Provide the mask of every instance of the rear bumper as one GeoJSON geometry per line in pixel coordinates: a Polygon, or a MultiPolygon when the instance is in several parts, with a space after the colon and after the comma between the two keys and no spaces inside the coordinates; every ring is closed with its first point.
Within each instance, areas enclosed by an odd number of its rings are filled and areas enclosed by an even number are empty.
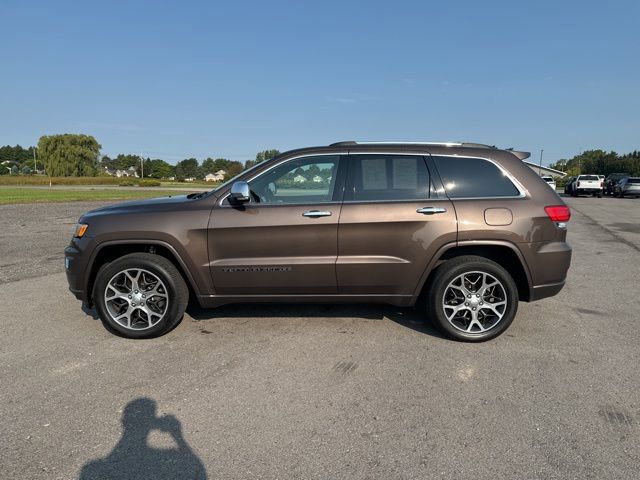
{"type": "Polygon", "coordinates": [[[566,283],[564,281],[559,283],[534,286],[530,289],[529,301],[535,301],[554,296],[560,292],[566,283]]]}
{"type": "Polygon", "coordinates": [[[545,242],[526,244],[526,248],[522,248],[523,253],[531,274],[528,301],[535,301],[555,295],[561,291],[564,286],[568,270],[570,266],[572,255],[572,250],[569,244],[563,241],[556,241],[552,242],[545,242]]]}
{"type": "Polygon", "coordinates": [[[603,189],[599,188],[577,188],[576,191],[578,194],[595,193],[602,193],[603,189]]]}

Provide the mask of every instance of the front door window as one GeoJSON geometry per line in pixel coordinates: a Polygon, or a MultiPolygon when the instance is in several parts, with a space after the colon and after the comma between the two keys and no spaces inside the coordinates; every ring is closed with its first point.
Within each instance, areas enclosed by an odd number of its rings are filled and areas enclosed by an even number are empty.
{"type": "Polygon", "coordinates": [[[339,159],[338,155],[328,155],[326,156],[314,156],[298,158],[276,166],[260,175],[249,182],[252,195],[252,202],[266,205],[279,204],[316,204],[334,201],[335,189],[339,159]]]}

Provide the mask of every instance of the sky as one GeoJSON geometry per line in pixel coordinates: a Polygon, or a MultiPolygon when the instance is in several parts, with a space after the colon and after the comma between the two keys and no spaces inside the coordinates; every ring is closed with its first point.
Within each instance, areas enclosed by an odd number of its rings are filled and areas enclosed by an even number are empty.
{"type": "Polygon", "coordinates": [[[537,162],[542,148],[544,165],[594,147],[626,153],[640,147],[640,1],[400,1],[158,1],[1,1],[0,15],[0,145],[34,145],[42,134],[84,133],[96,136],[104,154],[132,153],[175,162],[187,157],[247,160],[266,148],[289,149],[348,140],[469,141],[529,151],[537,162]]]}

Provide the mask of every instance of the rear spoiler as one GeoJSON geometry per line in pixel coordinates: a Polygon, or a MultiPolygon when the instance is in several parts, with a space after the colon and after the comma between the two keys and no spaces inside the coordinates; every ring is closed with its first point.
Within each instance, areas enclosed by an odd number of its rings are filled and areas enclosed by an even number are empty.
{"type": "Polygon", "coordinates": [[[507,149],[505,149],[514,155],[521,160],[524,160],[530,157],[530,152],[518,151],[516,151],[511,148],[507,149]]]}

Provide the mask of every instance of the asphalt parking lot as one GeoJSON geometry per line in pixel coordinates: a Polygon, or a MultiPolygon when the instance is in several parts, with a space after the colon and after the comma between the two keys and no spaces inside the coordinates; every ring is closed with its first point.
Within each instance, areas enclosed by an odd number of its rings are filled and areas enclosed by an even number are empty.
{"type": "Polygon", "coordinates": [[[460,344],[440,337],[415,310],[383,306],[229,306],[209,311],[191,310],[175,331],[155,340],[131,341],[112,336],[69,294],[62,268],[62,250],[80,213],[99,204],[10,205],[0,207],[0,296],[3,300],[0,327],[0,418],[0,478],[60,479],[77,478],[129,478],[142,467],[150,479],[158,469],[179,472],[174,478],[194,478],[206,472],[207,478],[423,478],[586,479],[637,478],[640,461],[640,320],[638,296],[640,273],[640,199],[566,198],[573,211],[569,237],[575,253],[566,288],[556,297],[533,304],[521,303],[517,318],[505,335],[484,344],[460,344]]]}

